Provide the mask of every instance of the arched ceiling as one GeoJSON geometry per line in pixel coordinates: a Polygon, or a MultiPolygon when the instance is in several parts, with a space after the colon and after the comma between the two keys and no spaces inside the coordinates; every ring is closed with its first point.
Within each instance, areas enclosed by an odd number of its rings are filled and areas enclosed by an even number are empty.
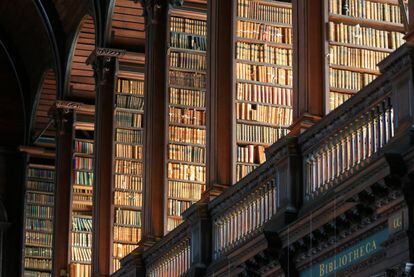
{"type": "Polygon", "coordinates": [[[32,138],[36,138],[40,136],[53,138],[56,134],[55,125],[51,122],[52,118],[50,112],[50,110],[55,103],[56,99],[56,91],[57,85],[54,71],[51,68],[44,73],[43,79],[39,87],[38,98],[35,102],[33,110],[31,129],[31,134],[32,138]]]}
{"type": "Polygon", "coordinates": [[[95,96],[95,83],[94,74],[92,66],[85,63],[87,59],[95,47],[95,27],[93,18],[89,15],[86,15],[80,23],[72,48],[71,55],[68,62],[68,74],[69,78],[67,80],[68,84],[67,88],[67,96],[72,99],[84,99],[92,101],[95,96]]]}

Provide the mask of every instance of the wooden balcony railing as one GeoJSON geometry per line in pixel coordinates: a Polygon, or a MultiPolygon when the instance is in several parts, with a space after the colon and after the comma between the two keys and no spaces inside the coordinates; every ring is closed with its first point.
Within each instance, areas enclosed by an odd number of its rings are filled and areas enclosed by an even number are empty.
{"type": "MultiPolygon", "coordinates": [[[[371,165],[385,153],[402,153],[412,146],[414,119],[414,46],[404,45],[380,64],[382,75],[324,118],[317,124],[296,137],[288,136],[280,140],[266,150],[267,161],[258,168],[210,202],[204,199],[194,205],[184,213],[184,222],[141,255],[147,276],[196,276],[211,275],[224,276],[237,255],[240,261],[261,251],[268,246],[267,242],[259,243],[260,240],[270,240],[269,245],[282,245],[287,243],[271,241],[275,231],[285,230],[296,217],[314,204],[318,204],[320,200],[342,184],[371,165]]],[[[231,268],[243,268],[240,264],[233,264],[231,268]]],[[[273,250],[265,253],[281,254],[273,250]]],[[[127,257],[123,263],[131,261],[127,257]]],[[[257,261],[264,260],[260,256],[257,261]]]]}
{"type": "Polygon", "coordinates": [[[358,96],[351,99],[344,106],[328,115],[328,120],[324,120],[317,125],[317,129],[329,134],[313,136],[306,134],[300,137],[300,144],[302,145],[305,193],[305,201],[310,201],[348,176],[356,169],[362,166],[375,157],[394,135],[395,130],[394,119],[394,114],[391,97],[391,87],[387,82],[386,76],[382,75],[370,85],[363,89],[358,96]]]}

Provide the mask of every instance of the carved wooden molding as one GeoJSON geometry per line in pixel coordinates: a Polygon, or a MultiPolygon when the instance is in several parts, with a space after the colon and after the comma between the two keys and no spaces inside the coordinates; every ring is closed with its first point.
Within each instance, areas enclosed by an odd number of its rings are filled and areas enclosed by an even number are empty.
{"type": "Polygon", "coordinates": [[[122,56],[126,55],[126,51],[124,50],[108,48],[95,48],[90,55],[86,61],[86,64],[89,65],[93,65],[96,61],[98,57],[116,58],[122,56]]]}
{"type": "Polygon", "coordinates": [[[152,24],[156,24],[157,22],[157,18],[156,20],[159,11],[163,6],[164,5],[169,5],[165,8],[171,7],[175,8],[176,7],[182,6],[185,0],[134,0],[134,2],[140,1],[144,9],[144,18],[146,19],[147,25],[152,24]]]}
{"type": "Polygon", "coordinates": [[[95,111],[95,106],[91,105],[89,105],[77,102],[66,101],[58,100],[55,104],[55,108],[59,110],[59,109],[62,110],[71,111],[71,110],[83,112],[94,113],[95,111]]]}

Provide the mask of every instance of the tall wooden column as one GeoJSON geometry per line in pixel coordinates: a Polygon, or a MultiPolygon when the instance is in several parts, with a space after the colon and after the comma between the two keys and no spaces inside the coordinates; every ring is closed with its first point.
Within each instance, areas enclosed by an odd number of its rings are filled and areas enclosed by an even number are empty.
{"type": "Polygon", "coordinates": [[[412,45],[413,43],[414,45],[414,0],[408,0],[408,31],[407,35],[405,38],[407,42],[408,43],[412,45]]]}
{"type": "Polygon", "coordinates": [[[57,135],[56,164],[56,180],[55,203],[55,216],[53,240],[54,251],[53,252],[53,276],[65,276],[68,271],[69,255],[69,240],[70,220],[71,206],[70,202],[71,186],[72,140],[73,112],[65,109],[56,109],[57,135]]]}
{"type": "Polygon", "coordinates": [[[292,0],[293,10],[293,43],[294,47],[293,68],[293,89],[294,93],[293,106],[293,123],[291,127],[292,134],[298,134],[318,121],[324,114],[324,86],[325,78],[324,65],[325,61],[324,52],[324,37],[323,32],[324,28],[323,24],[324,16],[324,0],[316,0],[312,1],[306,0],[292,0]]]}
{"type": "Polygon", "coordinates": [[[111,271],[112,253],[111,251],[112,247],[112,219],[113,217],[111,205],[112,201],[112,159],[113,137],[113,118],[114,96],[116,62],[117,57],[125,53],[117,50],[102,48],[96,48],[89,58],[87,62],[93,65],[95,73],[96,87],[96,102],[95,129],[94,166],[93,221],[93,237],[92,260],[92,271],[94,277],[109,276],[111,271]]]}
{"type": "Polygon", "coordinates": [[[236,1],[208,0],[208,32],[207,36],[208,44],[207,56],[208,64],[207,99],[207,190],[205,196],[212,197],[218,194],[225,188],[233,184],[235,180],[235,172],[233,152],[235,127],[233,118],[234,108],[233,69],[233,19],[232,4],[236,1]]]}
{"type": "Polygon", "coordinates": [[[145,127],[144,150],[144,186],[143,233],[142,244],[146,247],[152,245],[156,240],[164,235],[164,193],[166,172],[165,165],[166,119],[166,98],[167,93],[166,89],[167,75],[167,33],[168,1],[144,1],[146,16],[146,62],[145,67],[146,71],[145,78],[145,108],[144,123],[145,127]]]}

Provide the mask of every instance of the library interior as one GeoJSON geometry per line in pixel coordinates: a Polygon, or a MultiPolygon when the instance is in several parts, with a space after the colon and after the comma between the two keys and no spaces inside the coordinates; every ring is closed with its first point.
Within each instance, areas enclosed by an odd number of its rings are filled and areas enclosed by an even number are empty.
{"type": "Polygon", "coordinates": [[[367,276],[385,277],[414,276],[414,0],[1,0],[0,9],[0,277],[73,277],[284,276],[288,277],[367,276]]]}

